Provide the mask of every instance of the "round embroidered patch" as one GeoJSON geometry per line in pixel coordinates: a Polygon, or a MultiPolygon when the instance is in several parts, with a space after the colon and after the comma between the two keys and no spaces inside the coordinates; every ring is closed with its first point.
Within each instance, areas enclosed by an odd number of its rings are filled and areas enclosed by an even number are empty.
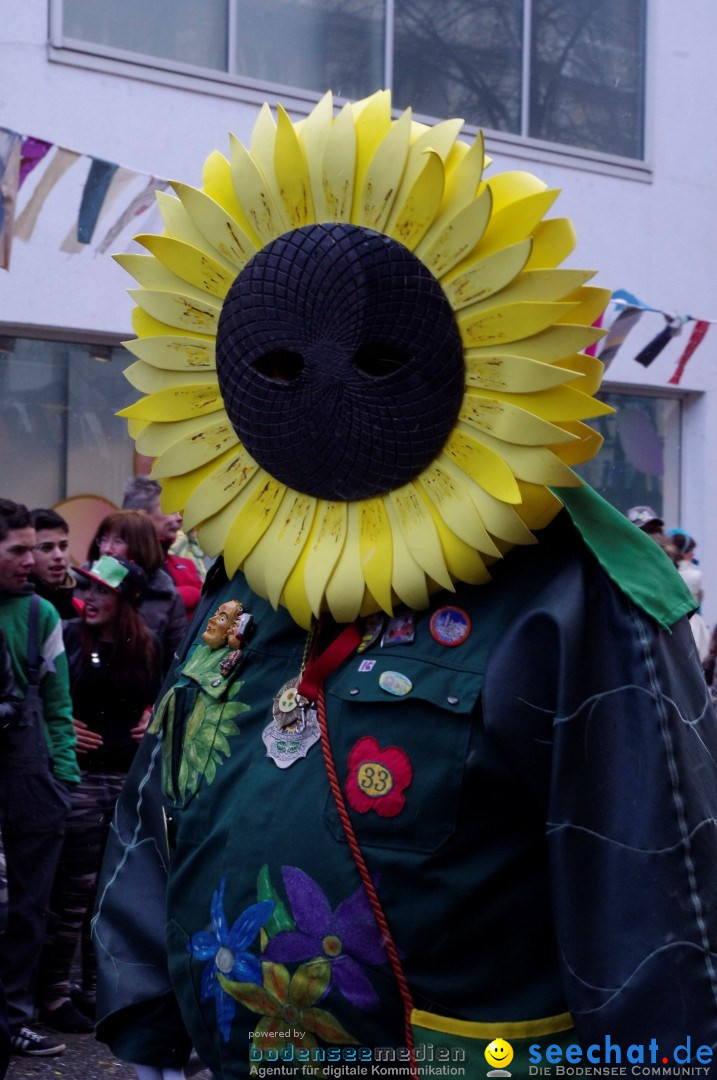
{"type": "Polygon", "coordinates": [[[412,781],[413,771],[409,757],[402,749],[392,746],[381,748],[373,737],[362,737],[352,748],[348,761],[349,771],[345,789],[348,802],[353,809],[362,814],[372,810],[382,817],[396,817],[406,805],[404,791],[412,781]]]}
{"type": "Polygon", "coordinates": [[[471,632],[472,625],[470,617],[464,610],[454,606],[445,606],[436,610],[432,615],[429,626],[432,637],[443,646],[454,647],[460,645],[468,638],[471,632]]]}

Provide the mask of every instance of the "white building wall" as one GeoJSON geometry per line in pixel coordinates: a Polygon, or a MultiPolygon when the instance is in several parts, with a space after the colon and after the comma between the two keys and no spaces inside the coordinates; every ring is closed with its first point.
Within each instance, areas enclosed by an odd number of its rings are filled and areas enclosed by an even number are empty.
{"type": "MultiPolygon", "coordinates": [[[[596,171],[580,158],[528,151],[505,140],[488,140],[495,170],[526,167],[563,192],[552,213],[573,217],[580,241],[571,265],[601,268],[594,284],[626,289],[663,310],[717,319],[717,162],[715,70],[717,51],[717,6],[713,0],[648,0],[650,78],[647,96],[649,173],[596,171]]],[[[43,0],[5,0],[0,28],[0,125],[147,173],[199,184],[203,159],[214,147],[228,152],[228,130],[247,140],[257,105],[226,96],[162,84],[160,75],[145,79],[51,61],[48,56],[49,12],[43,0]]],[[[52,194],[30,243],[14,243],[10,272],[0,271],[0,334],[2,323],[64,327],[72,330],[129,333],[131,303],[124,290],[132,283],[110,258],[87,251],[73,256],[58,249],[73,221],[87,167],[77,165],[73,181],[52,194]]],[[[711,513],[717,469],[717,430],[713,420],[717,395],[717,330],[714,326],[688,366],[679,391],[688,393],[683,444],[681,525],[698,537],[708,591],[707,616],[717,620],[717,515],[711,513]]],[[[660,315],[645,315],[608,373],[611,383],[663,389],[688,338],[690,327],[646,370],[632,361],[637,350],[663,327],[660,315]]]]}

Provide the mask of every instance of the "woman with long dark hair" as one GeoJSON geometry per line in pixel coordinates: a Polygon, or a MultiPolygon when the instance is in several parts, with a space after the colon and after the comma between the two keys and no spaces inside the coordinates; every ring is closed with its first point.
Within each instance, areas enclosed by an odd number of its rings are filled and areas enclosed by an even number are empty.
{"type": "Polygon", "coordinates": [[[69,669],[81,779],[73,793],[64,844],[53,891],[48,941],[42,960],[39,983],[39,1001],[42,1019],[56,1030],[67,1032],[92,1031],[93,1025],[89,1017],[94,1007],[95,968],[89,922],[94,904],[97,878],[115,803],[146,726],[160,682],[159,653],[156,639],[137,612],[146,588],[146,576],[139,566],[126,560],[103,556],[87,570],[74,568],[85,581],[83,617],[65,624],[64,637],[69,669]],[[71,998],[70,972],[78,941],[82,937],[82,993],[71,998]]]}
{"type": "Polygon", "coordinates": [[[165,674],[187,629],[186,614],[182,600],[169,574],[163,569],[164,553],[149,515],[141,510],[120,510],[109,514],[101,522],[88,551],[88,559],[92,562],[104,555],[132,561],[143,569],[147,577],[146,593],[138,612],[158,638],[161,649],[161,665],[165,674]]]}

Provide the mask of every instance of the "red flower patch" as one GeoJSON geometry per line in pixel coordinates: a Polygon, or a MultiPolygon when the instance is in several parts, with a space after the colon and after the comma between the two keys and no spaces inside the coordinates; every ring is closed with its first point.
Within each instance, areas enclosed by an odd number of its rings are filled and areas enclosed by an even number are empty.
{"type": "Polygon", "coordinates": [[[348,759],[349,773],[346,783],[346,796],[351,807],[362,814],[373,810],[381,817],[398,816],[405,804],[404,790],[411,784],[413,773],[409,756],[401,749],[392,745],[382,749],[373,737],[363,737],[353,746],[348,759]]]}

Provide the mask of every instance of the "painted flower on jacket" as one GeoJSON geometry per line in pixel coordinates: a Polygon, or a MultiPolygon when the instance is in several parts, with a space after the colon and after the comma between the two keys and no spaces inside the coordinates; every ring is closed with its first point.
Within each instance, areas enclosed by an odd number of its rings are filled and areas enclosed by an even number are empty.
{"type": "Polygon", "coordinates": [[[330,980],[326,986],[326,992],[331,985],[352,1004],[363,1010],[377,1009],[380,1001],[360,964],[382,964],[387,958],[384,942],[363,886],[332,910],[327,897],[318,885],[301,868],[283,867],[282,872],[287,895],[297,930],[281,932],[270,940],[264,952],[263,959],[283,963],[300,963],[311,958],[321,958],[330,969],[330,980]]]}
{"type": "Polygon", "coordinates": [[[330,979],[329,967],[325,962],[318,960],[300,966],[292,976],[282,964],[263,963],[263,985],[232,982],[220,975],[219,980],[224,991],[235,1000],[262,1017],[254,1026],[253,1045],[261,1049],[272,1048],[280,1051],[286,1046],[311,1049],[317,1045],[315,1035],[331,1044],[349,1044],[358,1042],[329,1013],[316,1007],[316,1003],[327,991],[330,979]]]}
{"type": "Polygon", "coordinates": [[[219,974],[236,982],[262,984],[262,965],[258,957],[247,951],[264,924],[272,915],[274,904],[270,901],[259,902],[248,907],[229,929],[224,910],[225,879],[221,879],[218,890],[214,892],[211,903],[211,914],[212,932],[201,931],[194,934],[187,946],[190,955],[198,959],[207,961],[201,979],[201,1000],[206,1001],[214,997],[219,1030],[225,1042],[229,1039],[231,1023],[237,1010],[235,1000],[225,992],[218,978],[219,974]]]}

